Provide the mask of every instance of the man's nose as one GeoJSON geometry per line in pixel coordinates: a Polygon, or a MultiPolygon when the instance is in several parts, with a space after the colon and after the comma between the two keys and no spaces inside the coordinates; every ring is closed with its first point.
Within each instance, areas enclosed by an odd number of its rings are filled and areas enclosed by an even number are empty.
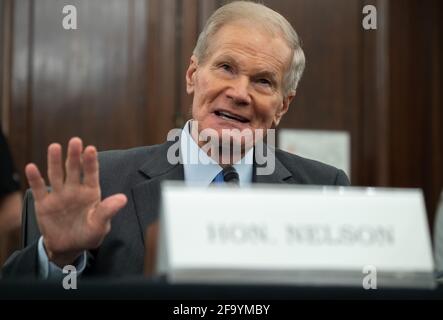
{"type": "Polygon", "coordinates": [[[249,79],[246,77],[239,77],[234,81],[232,82],[229,88],[226,93],[228,98],[233,100],[233,101],[236,105],[243,106],[249,105],[251,102],[251,98],[249,90],[249,84],[250,86],[249,79]]]}

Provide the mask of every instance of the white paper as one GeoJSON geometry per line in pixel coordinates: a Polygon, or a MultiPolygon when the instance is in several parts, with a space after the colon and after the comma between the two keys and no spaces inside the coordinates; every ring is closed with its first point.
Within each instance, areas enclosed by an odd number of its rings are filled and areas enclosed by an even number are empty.
{"type": "Polygon", "coordinates": [[[351,161],[350,138],[350,133],[343,131],[331,131],[309,130],[285,129],[280,129],[278,139],[278,147],[283,150],[303,157],[319,161],[341,169],[351,178],[351,161]]]}

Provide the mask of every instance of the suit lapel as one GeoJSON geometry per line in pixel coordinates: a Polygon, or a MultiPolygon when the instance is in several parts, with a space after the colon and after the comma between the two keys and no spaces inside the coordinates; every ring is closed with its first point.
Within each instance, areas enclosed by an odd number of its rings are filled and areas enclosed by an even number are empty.
{"type": "Polygon", "coordinates": [[[275,153],[271,148],[267,147],[267,153],[269,158],[275,159],[275,168],[273,172],[269,175],[257,175],[257,168],[262,166],[256,163],[254,159],[253,182],[255,183],[274,184],[297,183],[293,178],[291,173],[281,162],[277,157],[275,153]]]}
{"type": "Polygon", "coordinates": [[[184,172],[182,164],[170,164],[167,160],[167,149],[173,144],[169,142],[159,146],[157,150],[151,155],[149,160],[139,169],[139,172],[146,177],[146,180],[138,184],[132,188],[132,196],[136,213],[143,239],[146,227],[157,219],[159,215],[160,205],[160,190],[162,181],[171,180],[184,180],[184,172]]]}

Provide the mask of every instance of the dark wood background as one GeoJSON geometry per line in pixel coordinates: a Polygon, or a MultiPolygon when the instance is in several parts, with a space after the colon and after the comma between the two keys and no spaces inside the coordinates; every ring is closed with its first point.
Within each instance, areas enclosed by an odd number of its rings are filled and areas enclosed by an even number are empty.
{"type": "MultiPolygon", "coordinates": [[[[192,101],[185,93],[184,75],[197,35],[207,17],[224,1],[210,0],[38,0],[2,0],[0,5],[1,29],[1,121],[12,147],[14,159],[22,175],[25,164],[33,160],[45,171],[46,149],[48,144],[56,140],[65,146],[70,136],[80,136],[89,144],[97,145],[100,150],[131,147],[162,142],[169,129],[184,124],[192,101]],[[62,27],[62,7],[68,3],[78,8],[78,30],[65,31],[62,27]]],[[[303,39],[307,62],[307,68],[296,98],[282,124],[286,128],[345,130],[351,133],[352,157],[352,181],[355,186],[421,187],[425,193],[429,218],[432,224],[438,196],[443,186],[443,121],[442,84],[443,4],[438,0],[270,0],[265,2],[288,18],[303,39]],[[378,10],[378,31],[366,31],[361,27],[362,9],[365,4],[375,4],[378,10]]]]}

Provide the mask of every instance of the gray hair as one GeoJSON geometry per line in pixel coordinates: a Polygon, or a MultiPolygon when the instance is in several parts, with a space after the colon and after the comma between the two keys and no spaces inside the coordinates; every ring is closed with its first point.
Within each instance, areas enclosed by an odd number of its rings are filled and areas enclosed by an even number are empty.
{"type": "Polygon", "coordinates": [[[212,14],[199,36],[198,40],[193,53],[202,63],[207,57],[210,40],[224,25],[240,20],[247,21],[266,29],[269,33],[281,35],[289,47],[293,52],[293,56],[290,68],[287,72],[284,79],[284,85],[286,93],[295,91],[302,76],[305,66],[305,56],[301,46],[301,40],[292,26],[283,16],[262,4],[249,1],[235,1],[221,7],[212,14]]]}

